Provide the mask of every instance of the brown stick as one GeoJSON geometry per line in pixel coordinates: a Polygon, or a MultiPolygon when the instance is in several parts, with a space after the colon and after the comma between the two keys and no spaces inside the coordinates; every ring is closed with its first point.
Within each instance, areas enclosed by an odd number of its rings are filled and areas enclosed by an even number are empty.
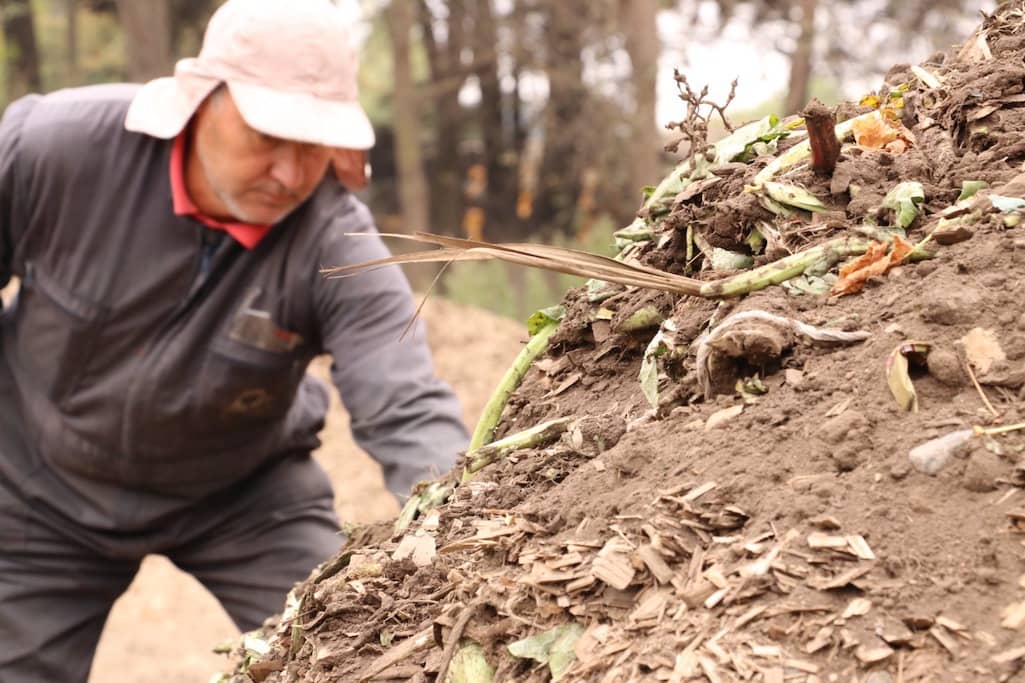
{"type": "Polygon", "coordinates": [[[444,647],[441,659],[441,665],[435,680],[439,682],[444,682],[446,678],[451,661],[457,648],[463,632],[469,621],[477,610],[484,602],[479,599],[472,602],[466,606],[454,623],[447,642],[444,647]]]}
{"type": "Polygon", "coordinates": [[[841,145],[835,133],[836,118],[834,113],[817,99],[813,99],[802,113],[808,133],[812,154],[812,167],[817,174],[831,176],[835,169],[840,155],[841,145]]]}

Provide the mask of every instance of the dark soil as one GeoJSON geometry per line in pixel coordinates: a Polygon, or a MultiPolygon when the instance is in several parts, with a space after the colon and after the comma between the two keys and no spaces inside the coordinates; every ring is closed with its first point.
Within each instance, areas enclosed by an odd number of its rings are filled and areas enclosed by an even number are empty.
{"type": "MultiPolygon", "coordinates": [[[[400,536],[383,527],[355,538],[333,564],[298,588],[299,612],[279,627],[270,653],[249,674],[255,681],[433,680],[448,660],[444,645],[459,636],[480,643],[501,681],[549,681],[549,668],[510,656],[508,643],[573,621],[586,629],[563,681],[958,681],[1025,680],[1025,432],[975,439],[934,477],[921,473],[908,462],[912,447],[958,429],[1025,422],[1025,230],[989,209],[968,230],[971,239],[940,248],[932,260],[900,266],[852,297],[795,296],[778,286],[724,304],[634,291],[601,303],[613,314],[612,325],[598,325],[584,290],[567,294],[567,316],[549,354],[535,365],[507,408],[500,430],[507,435],[562,416],[578,420],[557,444],[518,452],[490,466],[400,536]],[[704,400],[687,347],[710,325],[756,309],[826,328],[868,331],[863,343],[827,347],[798,342],[775,359],[734,367],[740,376],[758,372],[768,392],[758,397],[732,391],[704,400]],[[643,353],[655,330],[619,333],[615,323],[648,304],[672,316],[678,353],[662,365],[659,406],[651,410],[637,382],[643,353]],[[900,411],[886,383],[886,358],[906,339],[933,345],[926,364],[911,368],[920,410],[900,411]],[[962,338],[975,327],[993,331],[1006,357],[980,379],[996,419],[965,370],[962,338]],[[438,554],[419,563],[393,559],[405,537],[432,538],[438,554]]],[[[919,240],[956,200],[966,179],[1005,184],[1020,174],[1025,156],[1025,14],[1016,1],[979,29],[993,57],[981,53],[975,40],[924,65],[943,82],[939,89],[923,88],[905,66],[893,69],[883,95],[900,82],[912,83],[903,115],[917,145],[899,155],[847,145],[831,179],[800,169],[784,179],[804,186],[835,209],[823,221],[804,216],[781,223],[742,190],[768,158],[743,166],[677,208],[676,224],[698,224],[714,246],[741,246],[751,221],[777,221],[791,249],[815,243],[870,219],[884,226],[892,217],[877,206],[898,181],[921,181],[927,200],[908,237],[919,240]]],[[[681,268],[671,240],[642,250],[641,258],[666,268],[681,268]]]]}

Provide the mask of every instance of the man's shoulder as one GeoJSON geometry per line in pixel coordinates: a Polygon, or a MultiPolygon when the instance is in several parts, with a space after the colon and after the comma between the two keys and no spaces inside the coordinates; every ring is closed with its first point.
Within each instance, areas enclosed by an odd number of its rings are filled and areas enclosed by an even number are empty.
{"type": "MultiPolygon", "coordinates": [[[[36,95],[26,98],[31,109],[25,119],[22,134],[23,139],[48,148],[56,144],[63,146],[74,140],[80,143],[106,141],[125,134],[124,119],[128,108],[139,86],[131,84],[105,84],[58,90],[44,95],[36,95]]],[[[21,104],[15,101],[11,107],[21,104]]]]}

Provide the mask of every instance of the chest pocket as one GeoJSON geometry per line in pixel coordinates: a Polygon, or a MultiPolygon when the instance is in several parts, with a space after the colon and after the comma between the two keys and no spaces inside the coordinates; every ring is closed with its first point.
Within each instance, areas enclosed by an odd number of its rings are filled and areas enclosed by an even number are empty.
{"type": "Polygon", "coordinates": [[[32,262],[26,264],[26,274],[21,284],[15,312],[17,358],[19,363],[43,393],[60,406],[73,393],[84,374],[95,347],[98,328],[108,313],[108,309],[71,292],[32,262]]]}
{"type": "Polygon", "coordinates": [[[229,441],[235,437],[244,440],[253,436],[248,430],[270,425],[286,415],[291,405],[310,358],[303,350],[305,346],[302,336],[277,326],[269,313],[244,305],[232,318],[226,327],[209,346],[201,376],[203,394],[196,403],[194,421],[199,431],[222,442],[229,441]]]}

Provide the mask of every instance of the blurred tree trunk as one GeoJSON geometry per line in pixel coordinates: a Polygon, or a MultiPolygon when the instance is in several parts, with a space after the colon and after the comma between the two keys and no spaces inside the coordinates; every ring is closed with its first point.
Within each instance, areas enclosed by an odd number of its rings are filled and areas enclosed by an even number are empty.
{"type": "Polygon", "coordinates": [[[661,165],[659,159],[660,141],[656,121],[657,72],[660,49],[657,26],[658,0],[620,0],[619,17],[632,67],[631,82],[635,105],[632,118],[633,140],[631,152],[631,182],[637,192],[640,203],[640,188],[658,183],[661,177],[661,165]]]}
{"type": "Polygon", "coordinates": [[[7,82],[7,100],[12,100],[30,92],[37,92],[41,90],[40,61],[35,33],[33,12],[30,0],[1,0],[0,5],[3,15],[3,30],[5,46],[5,66],[7,82]]]}
{"type": "Polygon", "coordinates": [[[395,134],[395,149],[399,194],[403,224],[406,231],[410,232],[429,229],[429,198],[420,143],[421,118],[418,99],[414,87],[410,55],[410,38],[416,15],[415,0],[392,0],[386,11],[387,24],[392,43],[393,73],[393,122],[395,134]]]}
{"type": "Polygon", "coordinates": [[[801,14],[800,32],[794,54],[792,55],[788,91],[784,109],[786,114],[794,114],[802,110],[809,100],[810,87],[813,71],[813,61],[815,29],[815,18],[818,0],[800,0],[801,14]]]}
{"type": "Polygon", "coordinates": [[[117,8],[125,40],[126,73],[130,81],[140,82],[170,74],[172,65],[171,38],[172,31],[169,0],[117,0],[117,8]]]}
{"type": "Polygon", "coordinates": [[[544,117],[544,151],[537,191],[537,220],[558,230],[570,231],[575,228],[576,204],[582,188],[586,141],[590,138],[586,121],[588,110],[588,92],[583,80],[583,65],[582,54],[585,44],[580,22],[586,21],[588,0],[549,0],[545,5],[545,70],[549,85],[549,95],[544,117]]]}
{"type": "MultiPolygon", "coordinates": [[[[503,104],[497,55],[498,38],[491,0],[475,0],[474,29],[475,42],[474,49],[475,70],[481,93],[481,101],[479,107],[479,124],[484,145],[483,162],[487,172],[488,195],[491,200],[505,197],[513,191],[505,165],[506,149],[506,140],[503,116],[503,104]]],[[[494,213],[508,214],[512,206],[511,202],[506,202],[507,206],[496,206],[494,201],[490,201],[494,213]]]]}
{"type": "Polygon", "coordinates": [[[432,193],[431,212],[438,230],[446,234],[456,234],[463,210],[461,195],[462,172],[459,153],[460,134],[464,124],[463,108],[459,101],[459,93],[464,82],[461,56],[465,39],[464,23],[465,17],[464,0],[447,0],[448,13],[445,29],[446,40],[440,44],[435,35],[434,18],[426,2],[421,0],[419,16],[430,76],[429,90],[431,91],[435,115],[436,147],[433,160],[434,166],[432,193]]]}
{"type": "Polygon", "coordinates": [[[65,0],[66,28],[66,80],[69,85],[77,85],[79,81],[79,41],[78,0],[65,0]]]}

